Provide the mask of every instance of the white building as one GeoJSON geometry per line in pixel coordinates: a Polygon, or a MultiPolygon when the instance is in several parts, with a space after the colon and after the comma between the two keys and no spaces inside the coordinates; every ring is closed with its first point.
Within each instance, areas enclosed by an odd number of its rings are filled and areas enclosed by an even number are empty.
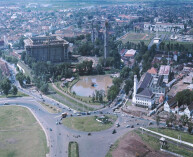
{"type": "Polygon", "coordinates": [[[184,114],[188,116],[189,118],[193,118],[193,102],[191,105],[187,106],[185,110],[184,109],[184,114]]]}
{"type": "Polygon", "coordinates": [[[183,24],[179,24],[169,23],[156,22],[155,24],[148,23],[144,23],[144,30],[150,31],[154,31],[169,32],[178,32],[182,29],[184,29],[184,25],[183,24]]]}
{"type": "Polygon", "coordinates": [[[141,80],[140,80],[138,84],[137,76],[135,74],[134,79],[134,89],[132,103],[134,105],[147,108],[151,109],[153,107],[154,103],[154,95],[147,87],[149,83],[150,85],[151,78],[151,74],[146,73],[147,75],[142,76],[141,80]]]}
{"type": "Polygon", "coordinates": [[[163,83],[163,76],[156,76],[152,75],[149,73],[145,73],[141,78],[139,82],[138,82],[136,74],[134,77],[134,89],[132,103],[134,105],[151,109],[157,104],[159,103],[159,99],[161,96],[165,96],[165,83],[163,83]]]}

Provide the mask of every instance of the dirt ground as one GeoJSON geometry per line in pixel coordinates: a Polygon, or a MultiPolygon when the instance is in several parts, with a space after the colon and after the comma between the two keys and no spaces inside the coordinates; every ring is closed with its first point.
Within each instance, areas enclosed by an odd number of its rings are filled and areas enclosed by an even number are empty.
{"type": "Polygon", "coordinates": [[[112,156],[115,157],[172,157],[172,155],[171,154],[167,154],[163,152],[154,150],[144,143],[138,135],[134,133],[130,132],[121,139],[117,148],[112,152],[112,156]]]}
{"type": "Polygon", "coordinates": [[[168,93],[169,96],[174,96],[179,92],[185,89],[187,89],[187,87],[188,85],[183,83],[183,80],[187,78],[185,76],[185,78],[178,82],[177,84],[173,85],[171,89],[168,93]]]}

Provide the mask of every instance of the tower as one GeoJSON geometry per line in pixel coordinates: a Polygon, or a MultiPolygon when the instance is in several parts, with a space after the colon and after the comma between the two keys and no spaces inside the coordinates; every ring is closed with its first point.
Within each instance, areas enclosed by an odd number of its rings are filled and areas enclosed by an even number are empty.
{"type": "Polygon", "coordinates": [[[136,103],[136,97],[138,85],[137,75],[134,75],[134,87],[132,88],[134,88],[132,100],[132,104],[135,105],[136,103]]]}
{"type": "Polygon", "coordinates": [[[108,23],[106,20],[105,25],[104,38],[104,52],[105,66],[106,64],[106,60],[108,56],[108,23]]]}
{"type": "Polygon", "coordinates": [[[137,75],[134,75],[134,88],[133,97],[135,97],[137,93],[138,84],[137,75]]]}
{"type": "Polygon", "coordinates": [[[91,26],[91,40],[93,44],[94,42],[94,32],[93,21],[92,19],[91,26]]]}

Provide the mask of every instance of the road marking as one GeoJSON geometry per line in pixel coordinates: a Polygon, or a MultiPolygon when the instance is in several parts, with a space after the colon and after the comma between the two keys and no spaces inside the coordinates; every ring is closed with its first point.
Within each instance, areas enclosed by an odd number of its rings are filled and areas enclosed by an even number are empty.
{"type": "Polygon", "coordinates": [[[62,116],[60,115],[56,116],[53,118],[58,118],[62,116]]]}

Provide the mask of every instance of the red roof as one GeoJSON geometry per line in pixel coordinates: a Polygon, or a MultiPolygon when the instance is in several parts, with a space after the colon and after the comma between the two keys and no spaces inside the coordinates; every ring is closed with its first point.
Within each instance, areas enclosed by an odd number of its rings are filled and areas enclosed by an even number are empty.
{"type": "Polygon", "coordinates": [[[147,71],[148,73],[153,74],[157,74],[157,69],[153,67],[147,71]]]}

